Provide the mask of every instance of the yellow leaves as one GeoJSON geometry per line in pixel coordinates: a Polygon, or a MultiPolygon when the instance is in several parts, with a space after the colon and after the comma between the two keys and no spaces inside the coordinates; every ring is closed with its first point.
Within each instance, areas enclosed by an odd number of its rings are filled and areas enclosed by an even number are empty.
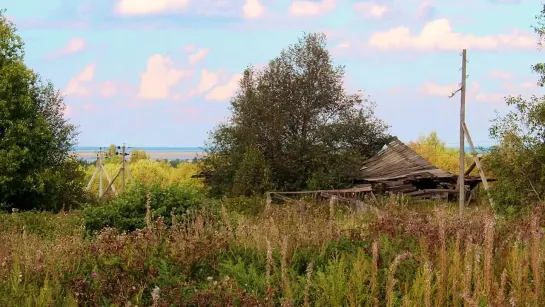
{"type": "MultiPolygon", "coordinates": [[[[168,163],[160,161],[155,161],[143,159],[132,163],[127,163],[133,178],[133,179],[146,185],[158,184],[162,186],[173,185],[183,185],[198,188],[203,188],[204,186],[201,180],[190,177],[198,172],[198,165],[193,163],[180,163],[177,167],[173,167],[168,163]]],[[[106,163],[104,166],[112,180],[119,170],[121,163],[106,163]]],[[[91,194],[97,194],[99,185],[98,182],[99,181],[97,176],[91,188],[91,194]]],[[[86,169],[86,180],[89,181],[96,167],[93,166],[86,169]]],[[[121,175],[119,175],[113,183],[117,189],[121,184],[121,175]]],[[[105,176],[103,179],[103,188],[106,188],[108,183],[105,176]]],[[[130,182],[127,172],[126,174],[126,181],[130,182]]]]}
{"type": "MultiPolygon", "coordinates": [[[[428,137],[420,137],[418,141],[408,143],[409,147],[428,161],[439,168],[454,174],[459,174],[459,150],[452,148],[446,148],[445,143],[440,140],[435,132],[432,132],[428,137]]],[[[467,152],[466,154],[465,161],[466,169],[473,163],[473,159],[467,152]]],[[[472,171],[476,173],[476,170],[472,171]]]]}

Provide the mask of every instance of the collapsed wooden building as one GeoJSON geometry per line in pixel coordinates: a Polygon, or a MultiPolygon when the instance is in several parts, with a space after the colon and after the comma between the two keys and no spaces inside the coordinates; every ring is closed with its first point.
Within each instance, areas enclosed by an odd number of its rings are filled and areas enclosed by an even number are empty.
{"type": "MultiPolygon", "coordinates": [[[[355,183],[359,185],[371,185],[372,191],[376,194],[401,194],[419,199],[431,199],[452,200],[457,199],[459,191],[457,184],[459,175],[450,173],[435,166],[414,151],[395,137],[393,140],[374,156],[364,162],[360,172],[360,176],[355,183]]],[[[466,201],[470,198],[475,187],[482,181],[480,176],[470,176],[469,174],[474,166],[473,164],[465,174],[466,201]]]]}
{"type": "MultiPolygon", "coordinates": [[[[267,192],[268,200],[273,197],[283,201],[296,201],[293,197],[310,196],[316,199],[330,199],[334,196],[338,200],[342,200],[346,202],[352,202],[358,206],[367,205],[362,202],[370,197],[374,200],[376,195],[400,194],[418,199],[437,199],[447,201],[456,200],[459,194],[458,185],[458,175],[450,173],[435,166],[398,139],[394,137],[392,141],[386,145],[377,154],[363,162],[358,177],[353,180],[350,188],[333,190],[267,192]]],[[[481,176],[470,176],[471,171],[475,168],[480,157],[476,156],[474,163],[468,168],[464,175],[466,194],[466,203],[472,200],[474,190],[482,181],[481,176]]],[[[202,172],[191,178],[205,178],[211,174],[202,172]]],[[[495,181],[493,178],[487,181],[495,181]]]]}

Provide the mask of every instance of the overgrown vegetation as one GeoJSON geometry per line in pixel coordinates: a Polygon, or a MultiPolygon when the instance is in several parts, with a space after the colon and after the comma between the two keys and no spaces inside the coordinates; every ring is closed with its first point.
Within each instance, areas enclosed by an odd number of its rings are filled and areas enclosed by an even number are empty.
{"type": "MultiPolygon", "coordinates": [[[[374,116],[373,104],[347,92],[342,88],[343,68],[334,66],[326,47],[323,34],[305,34],[298,43],[285,49],[263,69],[247,68],[237,94],[231,101],[233,117],[210,134],[209,156],[200,162],[151,161],[146,152],[134,150],[128,160],[132,178],[118,198],[110,191],[99,201],[97,179],[86,194],[83,188],[94,172],[94,165],[77,162],[68,152],[74,143],[75,127],[64,120],[62,97],[23,64],[23,45],[13,25],[0,13],[0,168],[0,306],[409,306],[540,306],[545,299],[544,222],[545,98],[508,97],[507,102],[514,110],[494,121],[490,134],[500,142],[483,160],[487,174],[498,179],[491,192],[497,207],[478,205],[469,207],[461,216],[447,204],[411,200],[404,197],[379,197],[368,202],[379,210],[354,212],[343,205],[306,200],[305,210],[287,203],[269,205],[262,196],[263,191],[332,188],[350,185],[360,163],[390,140],[386,124],[374,116]],[[200,172],[207,180],[192,178],[200,172]]],[[[455,174],[459,170],[457,150],[447,148],[434,132],[408,145],[432,163],[455,174]]],[[[107,151],[104,168],[112,178],[122,162],[114,144],[107,151]]],[[[541,36],[545,31],[540,22],[535,31],[541,36]]],[[[543,64],[536,64],[534,71],[544,73],[543,64]]],[[[113,183],[120,188],[120,178],[113,183]]]]}
{"type": "Polygon", "coordinates": [[[87,239],[83,221],[73,214],[63,215],[20,213],[1,216],[4,222],[0,231],[0,294],[0,306],[21,306],[21,302],[29,306],[125,306],[129,303],[140,306],[255,306],[259,305],[326,306],[460,306],[490,305],[537,306],[543,299],[543,248],[545,241],[539,226],[543,222],[539,211],[532,217],[513,221],[495,219],[487,209],[472,208],[461,218],[447,207],[432,209],[409,208],[391,201],[379,216],[330,211],[324,203],[311,206],[303,216],[296,207],[275,207],[254,215],[234,213],[225,209],[218,215],[207,210],[174,217],[167,228],[165,221],[140,218],[142,229],[126,233],[110,228],[103,229],[91,240],[87,239]]]}

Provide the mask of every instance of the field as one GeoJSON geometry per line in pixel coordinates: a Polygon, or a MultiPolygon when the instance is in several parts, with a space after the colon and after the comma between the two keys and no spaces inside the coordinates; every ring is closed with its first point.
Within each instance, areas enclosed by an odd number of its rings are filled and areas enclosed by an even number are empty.
{"type": "MultiPolygon", "coordinates": [[[[72,211],[55,214],[46,212],[14,212],[0,214],[0,306],[416,306],[536,306],[545,298],[543,293],[545,241],[543,237],[541,207],[530,214],[506,217],[492,213],[486,202],[481,201],[466,210],[463,216],[458,216],[456,204],[416,201],[401,197],[379,198],[374,204],[380,212],[353,212],[341,204],[333,205],[307,200],[309,207],[304,212],[294,205],[275,203],[267,209],[264,199],[243,197],[215,199],[209,198],[202,181],[190,177],[199,170],[198,163],[183,162],[179,164],[142,159],[129,163],[135,181],[129,181],[126,192],[115,199],[108,195],[102,204],[94,203],[72,211]]],[[[426,158],[454,172],[457,152],[433,145],[433,151],[421,141],[409,145],[426,158]]],[[[106,160],[105,168],[112,176],[119,166],[119,160],[106,160]]],[[[92,176],[94,165],[84,166],[87,182],[92,176]]],[[[98,179],[89,191],[95,196],[98,191],[98,179]]]]}
{"type": "Polygon", "coordinates": [[[543,298],[543,277],[542,258],[545,241],[539,228],[540,217],[510,221],[495,219],[486,208],[472,208],[461,218],[448,206],[425,204],[411,205],[402,199],[384,199],[379,216],[370,213],[356,214],[341,208],[329,208],[327,204],[315,204],[304,214],[287,205],[274,206],[266,212],[258,199],[227,200],[220,206],[182,216],[172,216],[172,227],[167,227],[161,219],[154,219],[148,210],[145,228],[124,234],[111,228],[90,234],[78,212],[54,215],[47,213],[25,213],[3,214],[0,229],[0,306],[314,306],[537,306],[543,298]],[[253,212],[243,209],[251,207],[253,212]]]}
{"type": "MultiPolygon", "coordinates": [[[[268,209],[263,198],[207,198],[202,182],[190,176],[199,170],[195,163],[182,163],[174,167],[169,163],[143,159],[130,164],[132,174],[138,183],[130,183],[125,194],[113,200],[58,214],[33,212],[4,213],[0,217],[0,306],[442,306],[537,306],[543,298],[543,253],[545,249],[540,208],[525,217],[507,218],[495,216],[484,203],[468,208],[462,217],[458,216],[456,205],[433,202],[417,202],[404,198],[379,198],[375,204],[380,209],[379,213],[364,212],[356,213],[341,205],[334,206],[309,200],[309,209],[303,213],[295,206],[276,202],[268,209]]],[[[432,155],[443,158],[439,163],[452,160],[456,152],[432,155]]],[[[119,165],[114,160],[104,166],[111,175],[119,165]]],[[[86,166],[87,180],[91,177],[93,166],[86,166]]],[[[98,187],[96,181],[90,192],[96,194],[98,187]]]]}

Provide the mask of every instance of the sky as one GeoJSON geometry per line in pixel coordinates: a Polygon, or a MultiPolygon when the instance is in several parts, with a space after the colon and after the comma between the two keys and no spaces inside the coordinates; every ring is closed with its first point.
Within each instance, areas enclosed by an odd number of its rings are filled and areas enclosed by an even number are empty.
{"type": "Polygon", "coordinates": [[[544,54],[538,47],[538,38],[533,32],[535,17],[543,7],[540,0],[384,0],[380,1],[332,0],[82,0],[18,1],[0,0],[0,6],[6,9],[5,15],[14,22],[25,43],[27,65],[54,84],[65,96],[67,119],[79,126],[79,146],[106,146],[125,142],[131,146],[155,146],[186,147],[203,146],[210,130],[229,116],[229,100],[236,91],[241,74],[248,65],[263,66],[306,32],[321,32],[327,34],[328,48],[336,65],[346,66],[345,88],[350,92],[362,91],[376,106],[376,114],[390,126],[390,133],[406,142],[434,131],[450,146],[458,146],[460,95],[447,97],[461,86],[461,50],[467,48],[467,74],[466,123],[476,146],[492,145],[489,135],[490,120],[507,111],[505,97],[512,95],[543,95],[543,89],[536,85],[538,76],[531,72],[531,65],[542,61],[544,54]]]}

